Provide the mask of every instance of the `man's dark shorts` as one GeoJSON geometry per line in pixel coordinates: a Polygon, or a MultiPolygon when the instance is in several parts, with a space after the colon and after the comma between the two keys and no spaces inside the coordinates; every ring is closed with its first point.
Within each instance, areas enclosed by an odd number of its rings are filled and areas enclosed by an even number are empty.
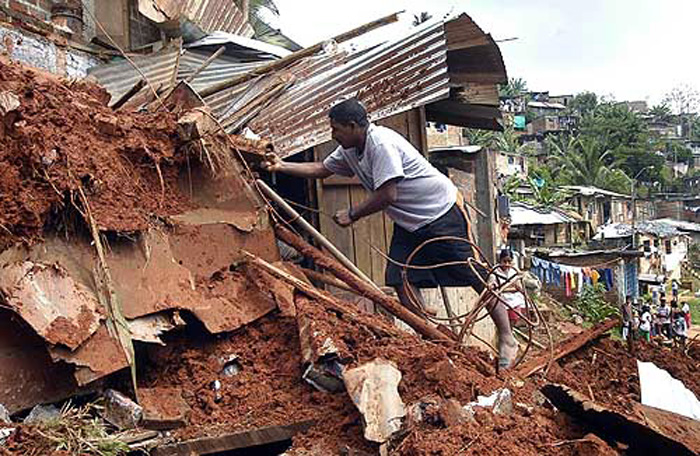
{"type": "MultiPolygon", "coordinates": [[[[462,210],[455,204],[449,211],[436,220],[414,231],[410,232],[395,224],[389,254],[391,258],[400,263],[405,264],[408,258],[417,247],[427,240],[444,236],[454,236],[464,239],[468,238],[467,223],[462,210]]],[[[408,269],[408,279],[410,283],[419,288],[432,288],[438,285],[447,286],[471,286],[479,293],[486,287],[476,276],[467,263],[454,266],[450,266],[429,270],[408,269]]],[[[456,261],[463,261],[473,257],[474,253],[470,244],[462,241],[438,241],[429,244],[422,248],[411,260],[411,265],[431,265],[456,261]]],[[[386,271],[386,285],[398,288],[402,283],[402,267],[389,262],[386,271]]],[[[474,264],[485,282],[487,280],[488,272],[474,264]]]]}

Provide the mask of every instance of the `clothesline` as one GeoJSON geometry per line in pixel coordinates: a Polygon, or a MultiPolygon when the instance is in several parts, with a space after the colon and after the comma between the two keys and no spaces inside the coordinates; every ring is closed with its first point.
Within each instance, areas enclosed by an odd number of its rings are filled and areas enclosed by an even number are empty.
{"type": "Polygon", "coordinates": [[[613,290],[614,284],[614,274],[612,269],[608,268],[584,267],[565,265],[535,257],[533,257],[531,270],[543,283],[557,287],[564,288],[567,297],[571,297],[582,292],[584,285],[596,285],[600,282],[603,283],[607,291],[613,290]]]}

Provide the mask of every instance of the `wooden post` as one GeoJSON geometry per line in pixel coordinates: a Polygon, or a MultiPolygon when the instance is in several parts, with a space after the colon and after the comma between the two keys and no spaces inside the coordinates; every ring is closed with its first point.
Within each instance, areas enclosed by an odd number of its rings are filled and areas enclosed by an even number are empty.
{"type": "Polygon", "coordinates": [[[281,226],[277,226],[275,230],[278,237],[295,248],[303,255],[314,260],[316,264],[331,272],[339,279],[349,285],[361,295],[368,298],[410,326],[417,332],[430,340],[447,341],[454,341],[449,336],[429,324],[426,320],[407,309],[397,300],[388,296],[351,273],[335,260],[309,244],[301,238],[281,226]]]}
{"type": "Polygon", "coordinates": [[[613,318],[602,323],[595,327],[575,335],[563,342],[559,344],[553,353],[544,353],[537,357],[532,359],[518,368],[517,372],[522,378],[526,378],[546,367],[550,363],[558,360],[580,349],[589,342],[599,338],[619,324],[619,318],[613,318]]]}
{"type": "Polygon", "coordinates": [[[259,189],[269,198],[279,205],[287,214],[293,218],[293,222],[296,222],[309,234],[325,248],[346,268],[369,284],[373,288],[381,293],[380,288],[339,250],[319,232],[283,199],[262,180],[256,180],[259,189]]]}

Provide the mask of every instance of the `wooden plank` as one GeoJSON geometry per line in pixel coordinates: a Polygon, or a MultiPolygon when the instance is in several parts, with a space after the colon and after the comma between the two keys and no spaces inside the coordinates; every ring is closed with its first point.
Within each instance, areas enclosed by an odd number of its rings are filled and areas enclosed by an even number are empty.
{"type": "MultiPolygon", "coordinates": [[[[350,260],[357,264],[355,253],[355,246],[351,230],[347,228],[343,228],[339,226],[327,216],[321,216],[320,223],[321,233],[333,243],[350,260]]],[[[332,214],[341,209],[347,209],[350,205],[350,195],[349,188],[341,186],[339,187],[325,187],[323,193],[323,197],[319,203],[320,210],[325,214],[332,214]]]]}
{"type": "MultiPolygon", "coordinates": [[[[354,240],[355,264],[366,274],[376,282],[373,276],[370,248],[366,241],[371,240],[370,229],[370,218],[364,218],[352,224],[352,233],[354,240]]],[[[359,187],[349,187],[351,204],[356,205],[367,198],[367,192],[363,189],[359,187]]]]}
{"type": "Polygon", "coordinates": [[[194,454],[208,454],[258,446],[288,440],[298,433],[307,431],[315,422],[311,420],[282,426],[272,426],[254,429],[242,432],[226,434],[214,437],[207,437],[190,440],[174,444],[160,446],[152,450],[152,456],[190,456],[194,454]]]}
{"type": "MultiPolygon", "coordinates": [[[[384,216],[381,212],[373,215],[369,218],[370,234],[370,241],[372,245],[381,249],[385,254],[387,250],[384,220],[384,216]]],[[[373,280],[377,285],[382,286],[385,284],[384,277],[384,273],[386,265],[386,260],[378,253],[370,247],[370,254],[372,274],[371,276],[373,280]]]]}
{"type": "Polygon", "coordinates": [[[577,334],[562,342],[556,347],[553,353],[546,352],[530,360],[518,368],[518,375],[523,378],[527,378],[547,366],[550,362],[554,362],[580,349],[589,342],[597,339],[601,337],[606,333],[619,325],[619,319],[612,318],[594,327],[577,334]]]}

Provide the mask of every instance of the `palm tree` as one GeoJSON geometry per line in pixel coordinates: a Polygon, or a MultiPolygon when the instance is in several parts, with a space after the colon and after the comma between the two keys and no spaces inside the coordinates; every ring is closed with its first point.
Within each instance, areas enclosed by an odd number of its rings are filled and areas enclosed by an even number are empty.
{"type": "Polygon", "coordinates": [[[527,85],[526,81],[521,78],[510,78],[507,83],[499,86],[499,96],[502,98],[517,98],[525,95],[528,91],[527,85]]]}
{"type": "Polygon", "coordinates": [[[468,128],[463,128],[463,135],[467,140],[470,145],[476,145],[491,149],[496,142],[497,135],[493,131],[487,130],[468,128]]]}
{"type": "Polygon", "coordinates": [[[497,149],[502,152],[520,154],[524,154],[526,155],[533,151],[533,145],[528,143],[524,144],[520,144],[519,138],[512,125],[507,125],[502,132],[496,134],[494,144],[497,149]]]}
{"type": "Polygon", "coordinates": [[[552,158],[554,167],[559,170],[559,179],[563,184],[591,186],[614,191],[625,191],[628,186],[626,175],[619,167],[623,160],[613,159],[611,150],[604,150],[600,142],[596,140],[587,138],[582,139],[573,137],[561,145],[552,140],[551,145],[554,154],[552,158]]]}
{"type": "Polygon", "coordinates": [[[649,111],[649,113],[653,118],[654,121],[659,122],[669,122],[672,117],[672,111],[670,107],[665,103],[661,103],[663,104],[653,106],[649,111]]]}

